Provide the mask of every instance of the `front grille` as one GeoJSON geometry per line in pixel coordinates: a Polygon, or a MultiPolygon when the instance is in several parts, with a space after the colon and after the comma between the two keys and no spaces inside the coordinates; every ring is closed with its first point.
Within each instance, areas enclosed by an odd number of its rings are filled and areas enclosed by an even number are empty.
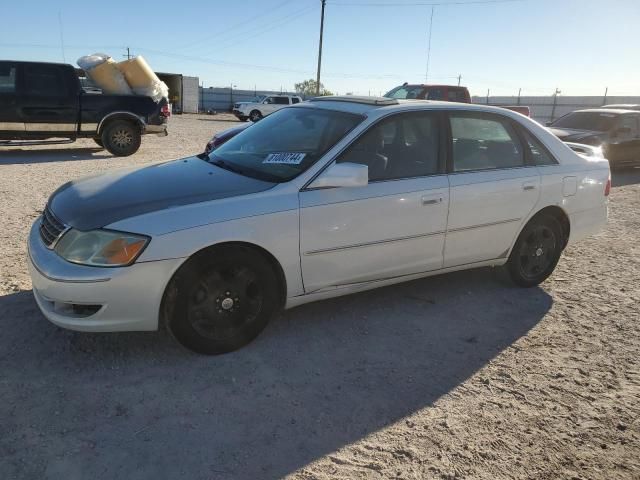
{"type": "Polygon", "coordinates": [[[48,206],[46,206],[43,212],[40,227],[40,235],[44,243],[48,248],[52,248],[61,235],[67,228],[62,222],[55,217],[48,206]]]}

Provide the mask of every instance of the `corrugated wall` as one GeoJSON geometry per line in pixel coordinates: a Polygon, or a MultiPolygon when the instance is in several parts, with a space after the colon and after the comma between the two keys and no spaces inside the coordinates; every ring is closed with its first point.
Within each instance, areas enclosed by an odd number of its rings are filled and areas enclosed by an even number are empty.
{"type": "Polygon", "coordinates": [[[579,109],[599,107],[605,104],[618,104],[623,103],[640,104],[640,96],[609,96],[605,98],[602,96],[564,96],[560,95],[554,99],[554,96],[523,96],[518,98],[517,96],[494,96],[486,97],[474,96],[472,99],[473,103],[485,104],[512,105],[525,105],[530,107],[532,117],[541,123],[552,121],[566,114],[579,109]]]}
{"type": "Polygon", "coordinates": [[[200,111],[207,111],[212,110],[222,112],[231,110],[232,103],[243,101],[249,101],[257,95],[290,94],[295,96],[295,92],[240,90],[235,89],[215,87],[208,87],[204,88],[200,87],[200,111]]]}

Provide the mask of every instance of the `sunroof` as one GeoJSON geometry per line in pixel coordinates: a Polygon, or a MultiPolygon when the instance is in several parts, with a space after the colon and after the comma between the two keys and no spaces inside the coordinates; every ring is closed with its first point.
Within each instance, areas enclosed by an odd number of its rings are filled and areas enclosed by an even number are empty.
{"type": "Polygon", "coordinates": [[[318,101],[332,101],[345,102],[356,103],[379,106],[394,105],[398,104],[397,98],[395,99],[380,97],[358,96],[347,95],[345,96],[328,96],[316,97],[309,100],[313,102],[318,101]]]}

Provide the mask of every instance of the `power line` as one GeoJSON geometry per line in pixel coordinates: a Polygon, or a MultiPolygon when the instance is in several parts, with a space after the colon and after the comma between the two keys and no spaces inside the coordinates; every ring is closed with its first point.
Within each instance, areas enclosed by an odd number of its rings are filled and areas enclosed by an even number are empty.
{"type": "Polygon", "coordinates": [[[429,64],[430,60],[431,46],[432,30],[434,11],[435,6],[432,6],[431,9],[429,28],[428,42],[427,55],[426,67],[425,82],[428,83],[429,64]]]}
{"type": "Polygon", "coordinates": [[[417,6],[459,6],[479,4],[488,4],[509,3],[527,1],[525,0],[471,0],[469,1],[439,2],[422,2],[400,3],[363,3],[347,2],[343,3],[339,2],[330,2],[330,5],[337,6],[361,6],[384,7],[394,7],[417,6]]]}
{"type": "Polygon", "coordinates": [[[211,34],[204,37],[201,37],[194,41],[186,44],[179,47],[181,49],[189,47],[206,41],[234,30],[239,27],[241,27],[258,19],[262,19],[270,13],[291,2],[293,0],[286,0],[273,7],[271,7],[266,11],[262,11],[256,15],[237,23],[225,29],[217,31],[211,34]]]}
{"type": "Polygon", "coordinates": [[[217,44],[216,47],[235,46],[245,41],[263,34],[275,29],[279,27],[283,24],[291,22],[291,21],[309,13],[317,8],[315,5],[311,5],[299,10],[279,19],[275,22],[271,22],[263,25],[262,29],[255,32],[251,35],[246,36],[248,32],[242,32],[217,44]]]}

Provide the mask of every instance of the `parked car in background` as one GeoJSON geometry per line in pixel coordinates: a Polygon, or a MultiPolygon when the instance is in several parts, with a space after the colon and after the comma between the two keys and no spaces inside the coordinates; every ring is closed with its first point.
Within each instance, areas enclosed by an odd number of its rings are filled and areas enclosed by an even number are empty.
{"type": "Polygon", "coordinates": [[[235,350],[255,338],[278,309],[431,275],[476,267],[505,265],[514,283],[527,288],[544,281],[553,271],[564,247],[598,231],[606,221],[610,180],[608,163],[603,157],[583,158],[537,123],[513,112],[486,106],[438,102],[399,102],[390,98],[320,97],[279,111],[232,138],[210,154],[109,173],[66,183],[50,196],[42,216],[35,221],[28,239],[29,267],[36,302],[46,317],[61,327],[86,331],[154,330],[165,323],[181,343],[198,352],[216,354],[235,350]]]}
{"type": "MultiPolygon", "coordinates": [[[[391,90],[385,94],[385,98],[390,98],[408,100],[415,99],[470,103],[472,102],[470,94],[467,88],[463,86],[437,85],[411,84],[406,83],[391,90]]],[[[526,116],[530,116],[530,107],[518,105],[513,106],[509,105],[493,105],[520,113],[526,116]]]]}
{"type": "Polygon", "coordinates": [[[455,102],[471,103],[471,97],[467,87],[462,86],[440,85],[408,84],[406,83],[387,92],[384,96],[388,98],[399,99],[414,99],[435,100],[455,102]]]}
{"type": "Polygon", "coordinates": [[[605,105],[600,107],[600,108],[609,109],[616,109],[629,110],[640,111],[640,104],[611,104],[609,105],[605,105]]]}
{"type": "Polygon", "coordinates": [[[248,123],[235,127],[229,128],[215,134],[212,138],[206,145],[204,150],[204,154],[207,155],[212,151],[228,141],[229,140],[252,124],[248,123]]]}
{"type": "Polygon", "coordinates": [[[0,146],[64,143],[71,143],[80,138],[92,138],[115,156],[127,156],[136,152],[141,145],[141,136],[147,134],[167,135],[167,120],[170,115],[167,100],[162,98],[157,104],[151,97],[126,95],[107,95],[96,92],[90,93],[84,91],[73,66],[64,64],[34,62],[0,61],[0,146]]]}
{"type": "Polygon", "coordinates": [[[255,122],[272,113],[284,107],[302,102],[301,97],[289,95],[270,95],[256,98],[256,101],[248,102],[239,102],[234,104],[232,112],[239,120],[244,121],[249,120],[255,122]]]}
{"type": "Polygon", "coordinates": [[[595,108],[576,111],[568,114],[549,124],[550,131],[563,141],[594,146],[602,148],[603,154],[609,161],[612,169],[640,165],[640,112],[629,110],[595,108]]]}

